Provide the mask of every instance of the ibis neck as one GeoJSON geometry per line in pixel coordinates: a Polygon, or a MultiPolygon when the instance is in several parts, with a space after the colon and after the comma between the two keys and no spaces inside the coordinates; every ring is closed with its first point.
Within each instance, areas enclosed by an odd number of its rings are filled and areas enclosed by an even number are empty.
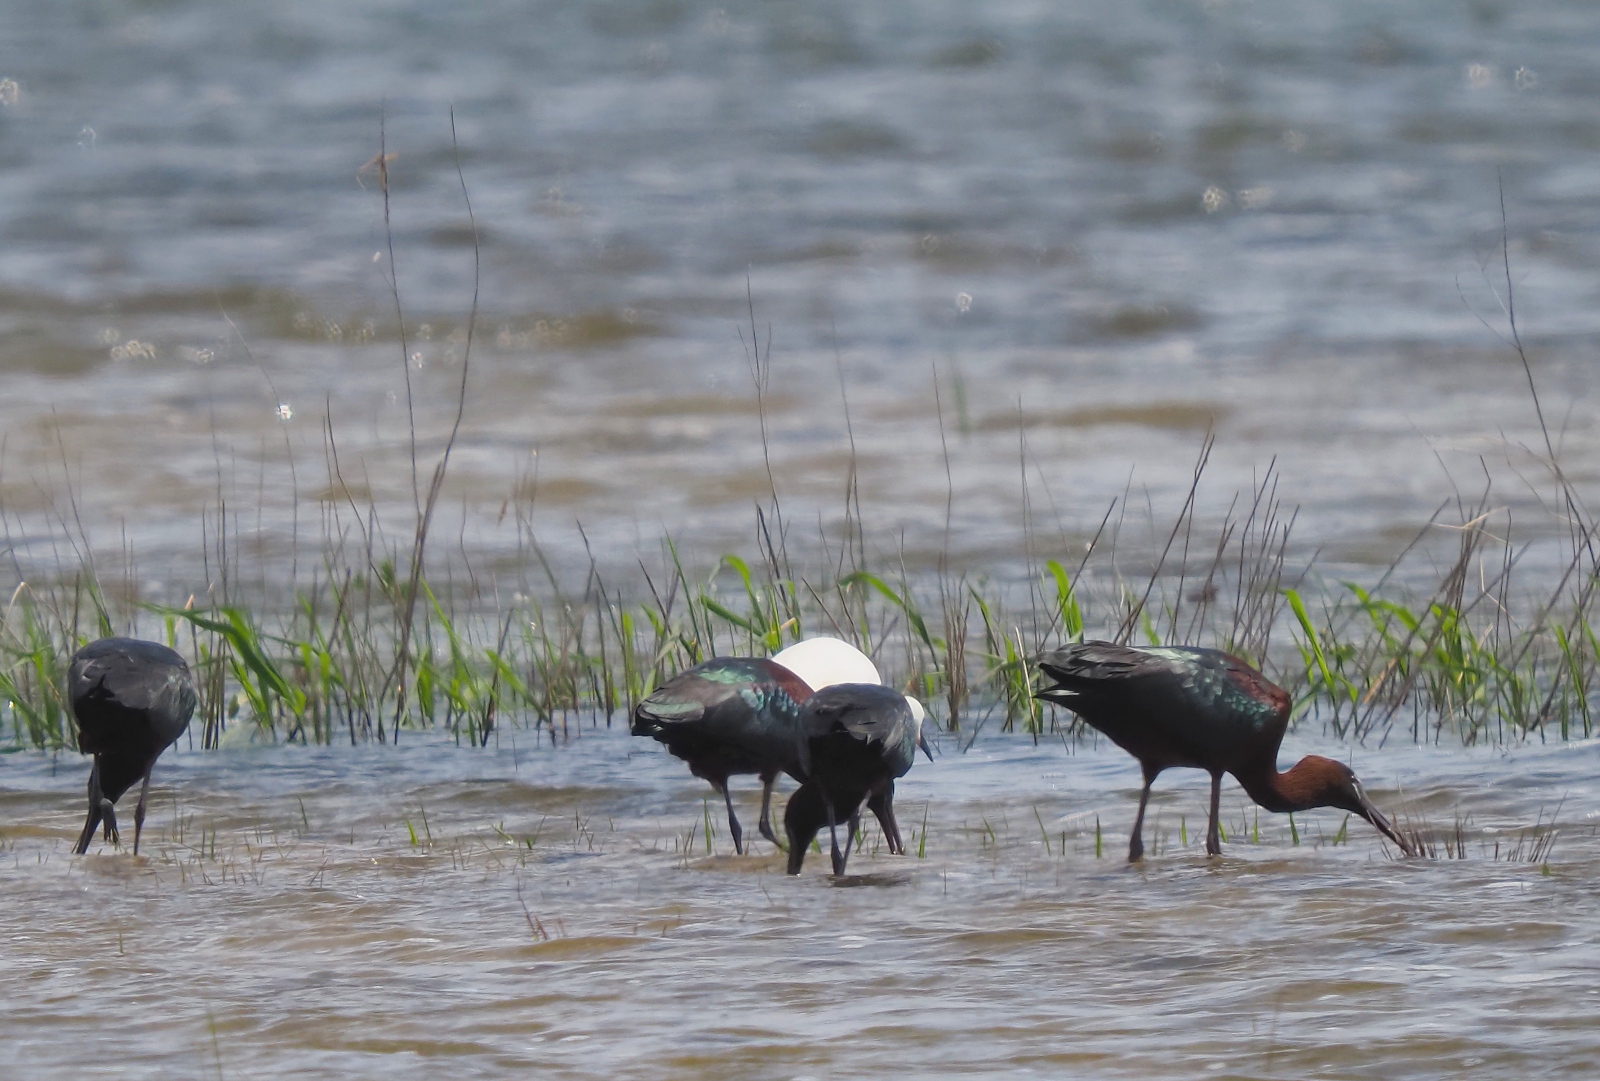
{"type": "Polygon", "coordinates": [[[1254,802],[1270,812],[1280,813],[1306,810],[1321,804],[1312,785],[1308,784],[1313,779],[1300,773],[1298,765],[1285,772],[1278,772],[1274,758],[1265,758],[1233,774],[1254,802]]]}

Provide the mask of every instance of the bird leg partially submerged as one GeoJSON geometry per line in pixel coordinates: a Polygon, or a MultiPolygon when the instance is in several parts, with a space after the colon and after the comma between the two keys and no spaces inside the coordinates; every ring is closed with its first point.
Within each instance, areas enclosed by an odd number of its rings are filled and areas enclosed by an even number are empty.
{"type": "Polygon", "coordinates": [[[1206,848],[1207,854],[1211,856],[1221,856],[1219,820],[1220,814],[1220,794],[1222,775],[1221,771],[1212,773],[1212,780],[1206,848]]]}
{"type": "Polygon", "coordinates": [[[877,818],[883,831],[887,846],[891,854],[903,856],[905,849],[894,814],[893,805],[894,788],[892,780],[887,786],[873,792],[867,801],[867,806],[877,818]]]}
{"type": "Polygon", "coordinates": [[[852,818],[851,834],[847,839],[847,847],[843,855],[838,845],[836,829],[837,824],[837,816],[831,801],[824,796],[824,800],[830,834],[831,849],[830,854],[833,874],[837,876],[843,874],[846,861],[848,857],[848,847],[853,840],[854,828],[854,818],[852,818]]]}
{"type": "Polygon", "coordinates": [[[133,853],[136,857],[138,853],[143,821],[145,820],[149,785],[154,763],[153,760],[145,771],[138,802],[135,811],[135,837],[133,849],[133,853]]]}
{"type": "Polygon", "coordinates": [[[781,851],[785,851],[785,845],[776,835],[771,824],[770,811],[771,801],[777,773],[773,772],[761,776],[763,783],[763,790],[761,811],[758,827],[759,833],[781,851]]]}
{"type": "Polygon", "coordinates": [[[120,844],[120,836],[114,808],[112,801],[102,796],[100,801],[99,812],[104,824],[104,839],[114,845],[120,844]]]}
{"type": "Polygon", "coordinates": [[[96,755],[88,784],[88,799],[89,807],[85,825],[74,850],[75,854],[84,854],[92,841],[97,828],[103,824],[105,840],[114,845],[121,842],[113,802],[101,791],[99,761],[96,755]]]}
{"type": "Polygon", "coordinates": [[[731,793],[725,776],[719,784],[725,800],[731,837],[737,854],[744,855],[744,849],[742,843],[742,828],[735,813],[731,798],[731,793]]]}
{"type": "Polygon", "coordinates": [[[1143,854],[1142,829],[1144,817],[1152,785],[1161,769],[1143,765],[1144,784],[1141,792],[1138,810],[1130,839],[1128,859],[1130,863],[1141,861],[1143,854]]]}
{"type": "Polygon", "coordinates": [[[834,861],[834,875],[842,875],[860,830],[860,812],[859,807],[850,815],[848,822],[848,831],[846,844],[842,856],[834,861]]]}
{"type": "Polygon", "coordinates": [[[88,810],[85,824],[74,850],[74,854],[82,854],[86,852],[102,820],[102,804],[109,808],[109,801],[103,801],[99,781],[99,762],[96,756],[92,765],[87,787],[88,810]]]}

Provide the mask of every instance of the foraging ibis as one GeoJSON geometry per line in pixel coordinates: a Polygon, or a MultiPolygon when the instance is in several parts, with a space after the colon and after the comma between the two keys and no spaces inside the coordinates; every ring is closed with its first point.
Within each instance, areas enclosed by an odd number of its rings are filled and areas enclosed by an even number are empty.
{"type": "MultiPolygon", "coordinates": [[[[819,637],[799,642],[776,654],[773,660],[786,666],[807,682],[814,691],[838,684],[878,684],[882,682],[878,671],[869,658],[854,647],[835,638],[819,637]]],[[[904,847],[892,813],[893,786],[869,800],[868,805],[881,822],[891,854],[903,854],[904,847]]],[[[906,699],[918,728],[918,738],[926,749],[920,727],[925,717],[925,710],[918,700],[908,695],[906,699]]],[[[852,836],[856,823],[852,818],[852,836]]]]}
{"type": "Polygon", "coordinates": [[[860,808],[864,802],[879,818],[892,853],[905,851],[891,809],[895,780],[909,772],[919,746],[932,760],[932,753],[921,731],[922,712],[909,698],[879,684],[839,684],[816,691],[801,707],[800,724],[805,736],[805,776],[785,808],[785,826],[789,841],[788,874],[800,874],[806,849],[824,825],[830,829],[833,873],[842,876],[854,841],[860,808]],[[837,843],[836,827],[845,823],[851,828],[842,854],[837,843]]]}
{"type": "Polygon", "coordinates": [[[1037,666],[1054,682],[1037,693],[1038,698],[1069,708],[1141,762],[1144,782],[1129,848],[1130,863],[1143,857],[1142,824],[1151,786],[1162,770],[1175,767],[1204,768],[1212,777],[1206,852],[1220,856],[1218,818],[1222,774],[1232,773],[1255,803],[1272,812],[1290,812],[1324,806],[1340,808],[1365,818],[1410,857],[1414,849],[1371,802],[1351,769],[1338,761],[1312,754],[1286,772],[1278,773],[1276,762],[1292,705],[1288,694],[1244,661],[1218,650],[1190,647],[1141,647],[1091,641],[1062,647],[1040,657],[1037,666]]]}
{"type": "MultiPolygon", "coordinates": [[[[879,673],[866,654],[837,638],[817,637],[794,644],[768,660],[753,658],[717,658],[682,673],[658,688],[634,709],[631,734],[652,736],[723,795],[736,852],[743,853],[742,829],[732,805],[727,779],[733,774],[756,773],[764,783],[759,833],[780,848],[771,824],[770,807],[773,787],[780,772],[804,781],[805,735],[799,724],[800,707],[816,690],[843,682],[880,683],[879,673]]],[[[893,819],[892,792],[872,803],[893,851],[904,851],[893,819]]],[[[921,703],[906,699],[920,720],[921,703]]]]}
{"type": "Polygon", "coordinates": [[[770,802],[773,785],[780,771],[803,776],[804,745],[799,722],[800,705],[812,696],[812,688],[782,664],[762,658],[716,658],[677,675],[636,705],[630,730],[633,735],[648,735],[665,745],[670,753],[688,763],[693,774],[710,782],[724,797],[735,851],[743,855],[742,830],[732,804],[728,781],[732,774],[758,773],[764,785],[759,832],[776,846],[777,842],[770,820],[770,802]]]}
{"type": "MultiPolygon", "coordinates": [[[[882,680],[876,667],[866,655],[847,643],[835,638],[817,637],[798,642],[779,652],[772,659],[793,671],[808,683],[814,691],[838,684],[880,684],[882,680]]],[[[893,783],[868,798],[867,805],[879,821],[891,854],[904,854],[904,847],[893,812],[893,783]]],[[[911,696],[905,696],[919,731],[925,714],[922,704],[911,696]]],[[[849,820],[851,840],[847,840],[847,853],[860,824],[858,811],[849,820]]]]}
{"type": "Polygon", "coordinates": [[[134,852],[137,856],[153,766],[161,753],[184,733],[198,701],[188,666],[178,652],[157,643],[122,637],[106,637],[82,647],[70,660],[67,682],[68,697],[77,722],[79,751],[94,756],[88,783],[88,815],[74,852],[84,854],[103,820],[106,840],[116,843],[120,840],[113,804],[138,780],[143,779],[135,814],[134,852]]]}

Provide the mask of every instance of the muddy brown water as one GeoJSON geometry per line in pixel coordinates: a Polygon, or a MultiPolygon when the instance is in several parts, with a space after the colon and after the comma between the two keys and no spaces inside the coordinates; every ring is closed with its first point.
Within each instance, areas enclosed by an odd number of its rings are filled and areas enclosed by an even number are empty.
{"type": "MultiPolygon", "coordinates": [[[[0,935],[8,1077],[304,1077],[831,1078],[884,1076],[1178,1078],[1589,1077],[1599,1056],[1600,942],[1598,742],[1500,752],[1341,748],[1291,738],[1291,754],[1315,748],[1349,756],[1381,805],[1465,837],[1465,860],[1392,861],[1371,829],[1330,812],[1286,818],[1255,814],[1231,781],[1224,794],[1225,856],[1201,855],[1206,784],[1200,773],[1168,773],[1156,789],[1142,867],[1122,862],[1139,779],[1133,762],[1116,750],[986,734],[964,752],[953,737],[902,782],[897,802],[912,852],[891,858],[873,830],[841,881],[814,854],[796,879],[761,841],[752,856],[734,857],[709,791],[655,745],[600,728],[555,749],[527,733],[482,751],[413,738],[394,748],[245,747],[173,754],[159,765],[144,853],[137,860],[102,846],[72,858],[85,766],[73,756],[8,755],[0,775],[0,935]],[[1559,804],[1559,833],[1545,865],[1501,860],[1541,815],[1547,823],[1559,804]]],[[[756,792],[745,784],[739,807],[753,826],[756,792]]]]}

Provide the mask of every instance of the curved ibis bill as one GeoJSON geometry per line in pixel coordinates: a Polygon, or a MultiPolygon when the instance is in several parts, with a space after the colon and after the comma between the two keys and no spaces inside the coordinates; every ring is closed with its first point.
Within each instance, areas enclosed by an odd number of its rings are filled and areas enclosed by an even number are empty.
{"type": "Polygon", "coordinates": [[[1069,708],[1139,761],[1145,778],[1129,847],[1130,862],[1143,857],[1142,824],[1151,786],[1162,770],[1175,767],[1203,768],[1213,776],[1206,852],[1221,855],[1218,823],[1221,775],[1232,773],[1255,803],[1277,813],[1330,806],[1364,817],[1407,856],[1416,855],[1413,846],[1372,803],[1350,767],[1324,756],[1308,755],[1286,772],[1278,773],[1276,761],[1292,707],[1289,695],[1248,663],[1219,650],[1190,647],[1140,647],[1092,640],[1064,646],[1041,656],[1036,664],[1050,682],[1036,693],[1038,698],[1069,708]]]}

